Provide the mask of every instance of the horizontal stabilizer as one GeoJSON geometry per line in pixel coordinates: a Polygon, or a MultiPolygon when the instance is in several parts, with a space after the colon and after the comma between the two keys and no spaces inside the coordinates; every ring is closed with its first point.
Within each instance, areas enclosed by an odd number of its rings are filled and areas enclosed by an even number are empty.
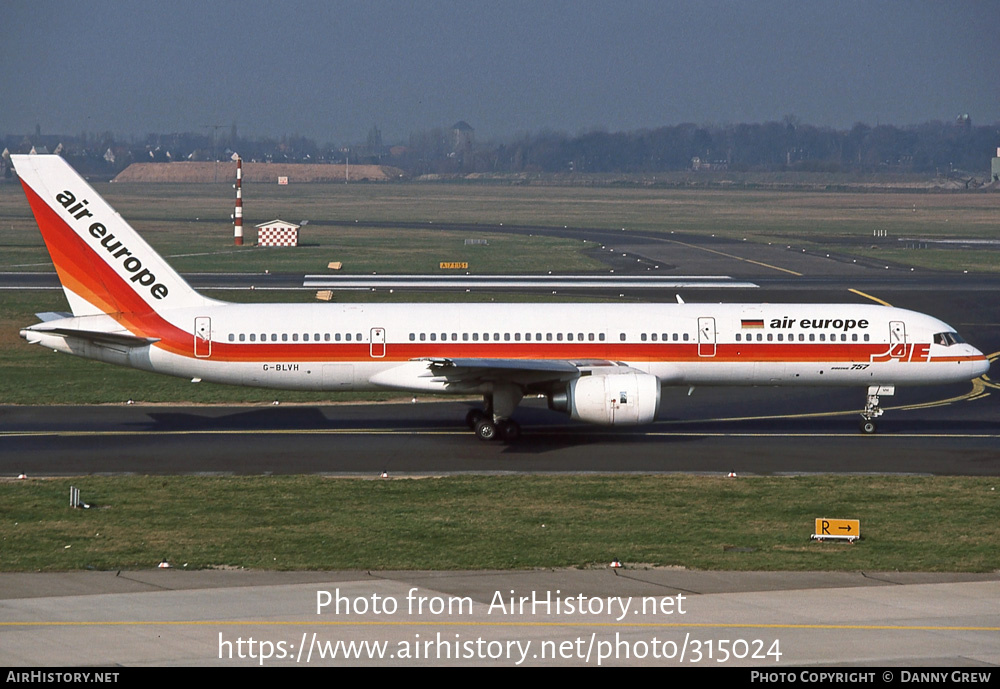
{"type": "Polygon", "coordinates": [[[114,333],[58,327],[52,328],[36,327],[27,329],[23,332],[51,333],[67,337],[79,338],[96,343],[111,344],[128,347],[144,347],[159,341],[159,338],[151,338],[139,337],[123,333],[114,333]]]}
{"type": "Polygon", "coordinates": [[[34,315],[41,321],[46,322],[65,319],[73,317],[73,314],[65,312],[41,312],[34,315]]]}

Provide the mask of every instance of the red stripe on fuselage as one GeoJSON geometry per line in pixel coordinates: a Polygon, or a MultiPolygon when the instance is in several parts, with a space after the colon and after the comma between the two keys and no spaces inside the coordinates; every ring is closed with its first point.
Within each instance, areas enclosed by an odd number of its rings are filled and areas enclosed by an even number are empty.
{"type": "MultiPolygon", "coordinates": [[[[679,362],[712,361],[730,363],[870,363],[870,356],[885,354],[888,343],[844,344],[776,344],[754,345],[729,343],[715,345],[715,356],[700,356],[698,343],[671,344],[627,343],[526,343],[506,342],[486,343],[432,342],[416,343],[386,343],[383,357],[371,357],[369,343],[232,343],[215,341],[212,346],[211,360],[239,362],[272,362],[373,361],[400,362],[422,358],[461,358],[551,360],[583,360],[590,359],[641,362],[679,362]]],[[[977,357],[958,357],[946,359],[977,361],[977,357]]]]}

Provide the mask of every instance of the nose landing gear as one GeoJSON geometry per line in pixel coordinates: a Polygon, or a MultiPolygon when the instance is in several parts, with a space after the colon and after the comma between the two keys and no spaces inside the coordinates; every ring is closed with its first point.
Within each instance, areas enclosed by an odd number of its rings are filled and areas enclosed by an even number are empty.
{"type": "Polygon", "coordinates": [[[866,404],[864,410],[861,412],[862,420],[860,427],[861,432],[868,434],[874,434],[877,429],[877,425],[874,420],[884,414],[884,410],[880,406],[880,395],[890,396],[894,395],[894,386],[889,385],[885,386],[868,386],[866,404]]]}

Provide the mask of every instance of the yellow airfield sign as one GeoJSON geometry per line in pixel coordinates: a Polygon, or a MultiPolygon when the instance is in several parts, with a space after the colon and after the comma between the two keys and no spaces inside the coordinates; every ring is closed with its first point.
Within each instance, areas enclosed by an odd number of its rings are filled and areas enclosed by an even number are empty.
{"type": "Polygon", "coordinates": [[[852,542],[860,538],[860,520],[854,519],[816,518],[814,533],[811,538],[815,540],[838,539],[843,540],[847,540],[852,542]]]}

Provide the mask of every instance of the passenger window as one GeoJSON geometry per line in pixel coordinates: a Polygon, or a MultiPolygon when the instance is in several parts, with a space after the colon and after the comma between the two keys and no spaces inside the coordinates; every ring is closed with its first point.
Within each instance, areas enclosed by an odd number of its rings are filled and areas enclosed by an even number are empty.
{"type": "Polygon", "coordinates": [[[436,333],[430,333],[430,340],[432,341],[436,341],[436,337],[437,337],[436,333]]]}
{"type": "Polygon", "coordinates": [[[241,342],[245,341],[245,335],[241,333],[239,336],[239,341],[241,342]]]}
{"type": "Polygon", "coordinates": [[[415,341],[415,333],[410,333],[409,336],[409,340],[411,341],[415,341]]]}
{"type": "Polygon", "coordinates": [[[249,339],[251,342],[255,342],[256,340],[256,335],[255,333],[251,333],[249,337],[249,339]]]}
{"type": "Polygon", "coordinates": [[[624,333],[620,333],[620,341],[624,342],[625,340],[626,342],[626,334],[624,333]]]}
{"type": "Polygon", "coordinates": [[[231,342],[235,341],[235,335],[231,333],[228,336],[228,340],[231,342]]]}
{"type": "Polygon", "coordinates": [[[345,340],[347,341],[351,341],[352,337],[353,336],[349,333],[348,332],[345,336],[345,340]]]}

